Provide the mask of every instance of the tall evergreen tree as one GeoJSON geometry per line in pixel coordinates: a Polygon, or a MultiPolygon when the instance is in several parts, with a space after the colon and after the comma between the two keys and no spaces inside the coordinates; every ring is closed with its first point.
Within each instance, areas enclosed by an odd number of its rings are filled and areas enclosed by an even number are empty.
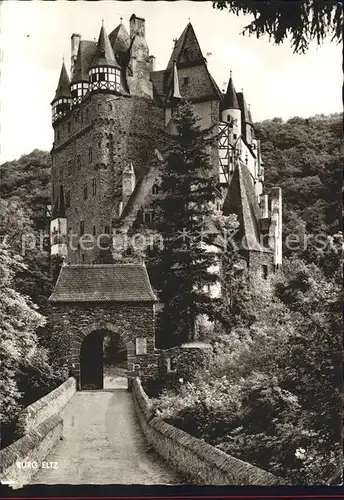
{"type": "MultiPolygon", "coordinates": [[[[159,317],[160,330],[168,343],[176,344],[195,339],[197,319],[202,313],[212,319],[214,311],[214,300],[209,293],[209,286],[217,280],[214,270],[216,263],[216,254],[211,244],[216,236],[207,230],[207,222],[214,213],[214,202],[219,194],[217,182],[206,149],[214,139],[210,130],[202,131],[189,102],[181,102],[176,111],[173,119],[177,133],[173,136],[165,167],[163,171],[161,184],[162,196],[156,203],[157,211],[160,216],[156,227],[162,236],[164,244],[159,256],[161,277],[160,301],[164,305],[159,317]]],[[[166,342],[161,341],[161,347],[167,347],[166,342]]]]}

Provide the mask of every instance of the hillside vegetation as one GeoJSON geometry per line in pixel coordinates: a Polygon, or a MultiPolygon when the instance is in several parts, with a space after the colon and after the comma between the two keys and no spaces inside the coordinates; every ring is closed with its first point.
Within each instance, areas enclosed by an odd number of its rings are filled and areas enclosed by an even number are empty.
{"type": "Polygon", "coordinates": [[[231,310],[232,319],[230,328],[218,328],[215,337],[209,339],[214,348],[215,362],[209,371],[199,371],[192,383],[181,384],[178,390],[165,391],[154,401],[163,417],[171,423],[235,456],[281,476],[296,484],[339,484],[341,476],[341,396],[342,392],[340,291],[341,281],[340,268],[341,248],[340,229],[342,168],[344,160],[340,115],[316,116],[308,119],[294,118],[285,122],[277,118],[256,124],[256,136],[261,139],[267,189],[276,184],[283,189],[284,257],[282,274],[276,276],[270,288],[261,283],[261,292],[258,297],[247,291],[239,296],[236,309],[231,310]],[[300,244],[290,248],[287,238],[299,238],[300,244]]]}
{"type": "MultiPolygon", "coordinates": [[[[267,188],[277,184],[283,188],[283,205],[284,239],[293,234],[307,236],[308,243],[296,249],[284,248],[283,274],[276,277],[272,290],[263,287],[259,298],[251,294],[244,286],[236,301],[236,308],[231,311],[231,327],[219,329],[211,340],[214,346],[215,362],[211,371],[198,373],[194,382],[181,385],[178,391],[167,391],[155,400],[165,419],[232,454],[297,483],[338,483],[340,477],[341,393],[341,331],[339,295],[340,277],[339,267],[341,252],[338,240],[342,167],[344,159],[340,115],[312,117],[308,119],[294,118],[285,122],[277,118],[256,124],[257,137],[261,139],[266,171],[267,188]],[[320,247],[315,237],[321,233],[325,244],[320,247]]],[[[48,231],[49,220],[45,207],[50,203],[50,159],[48,153],[35,150],[29,154],[0,166],[1,186],[0,258],[4,277],[0,285],[1,302],[0,313],[2,355],[5,360],[5,368],[2,380],[2,420],[10,426],[21,406],[29,404],[56,386],[66,375],[61,367],[54,365],[54,348],[48,332],[44,331],[44,317],[49,315],[48,297],[54,283],[50,271],[49,243],[40,248],[36,241],[36,246],[22,253],[22,234],[31,233],[38,237],[40,231],[48,231]]]]}

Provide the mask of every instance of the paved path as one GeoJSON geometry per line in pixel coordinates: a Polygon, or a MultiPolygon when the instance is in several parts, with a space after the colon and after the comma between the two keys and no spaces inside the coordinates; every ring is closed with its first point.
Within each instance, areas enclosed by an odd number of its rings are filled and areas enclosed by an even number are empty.
{"type": "Polygon", "coordinates": [[[58,469],[40,469],[32,480],[31,484],[175,484],[182,483],[175,472],[167,467],[155,453],[147,446],[136,418],[131,395],[126,389],[126,379],[116,376],[105,378],[104,391],[82,391],[75,394],[62,415],[64,419],[64,439],[59,441],[45,461],[58,462],[58,469]]]}

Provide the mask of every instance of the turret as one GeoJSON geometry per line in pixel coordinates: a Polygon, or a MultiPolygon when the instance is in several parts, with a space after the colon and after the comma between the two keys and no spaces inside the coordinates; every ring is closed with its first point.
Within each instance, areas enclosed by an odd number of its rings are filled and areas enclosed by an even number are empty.
{"type": "Polygon", "coordinates": [[[87,57],[88,53],[93,49],[94,42],[82,41],[79,40],[78,49],[77,55],[75,60],[74,69],[72,76],[71,84],[72,108],[80,104],[88,92],[89,88],[88,64],[87,57]]]}
{"type": "Polygon", "coordinates": [[[67,234],[67,221],[65,209],[65,205],[63,187],[61,184],[59,191],[59,193],[54,203],[52,211],[52,219],[50,225],[51,254],[52,255],[57,255],[63,258],[67,258],[67,246],[66,242],[67,234]]]}
{"type": "Polygon", "coordinates": [[[232,131],[234,139],[238,138],[241,134],[241,113],[237,96],[233,83],[232,74],[230,74],[230,79],[228,83],[227,90],[224,96],[223,100],[221,104],[221,121],[229,123],[232,127],[232,131]]]}
{"type": "Polygon", "coordinates": [[[95,54],[89,69],[89,92],[108,92],[120,94],[122,91],[120,66],[116,59],[107,34],[104,25],[102,25],[95,54]]]}
{"type": "Polygon", "coordinates": [[[71,101],[70,82],[69,78],[64,62],[63,62],[60,74],[59,80],[54,99],[51,103],[52,107],[52,120],[53,124],[59,119],[63,117],[70,111],[71,105],[71,101]]]}

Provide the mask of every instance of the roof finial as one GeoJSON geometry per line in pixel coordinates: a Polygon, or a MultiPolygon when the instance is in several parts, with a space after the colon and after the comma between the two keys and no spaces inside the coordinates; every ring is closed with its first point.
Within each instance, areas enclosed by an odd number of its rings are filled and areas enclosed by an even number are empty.
{"type": "Polygon", "coordinates": [[[123,21],[123,17],[120,17],[120,23],[121,25],[123,21]]]}
{"type": "Polygon", "coordinates": [[[104,18],[102,18],[102,27],[104,27],[104,18]]]}
{"type": "Polygon", "coordinates": [[[230,78],[232,78],[232,70],[230,70],[230,78]]]}
{"type": "Polygon", "coordinates": [[[241,92],[243,93],[243,88],[241,88],[241,92]]]}
{"type": "Polygon", "coordinates": [[[188,19],[188,20],[190,24],[190,16],[188,19]]]}

